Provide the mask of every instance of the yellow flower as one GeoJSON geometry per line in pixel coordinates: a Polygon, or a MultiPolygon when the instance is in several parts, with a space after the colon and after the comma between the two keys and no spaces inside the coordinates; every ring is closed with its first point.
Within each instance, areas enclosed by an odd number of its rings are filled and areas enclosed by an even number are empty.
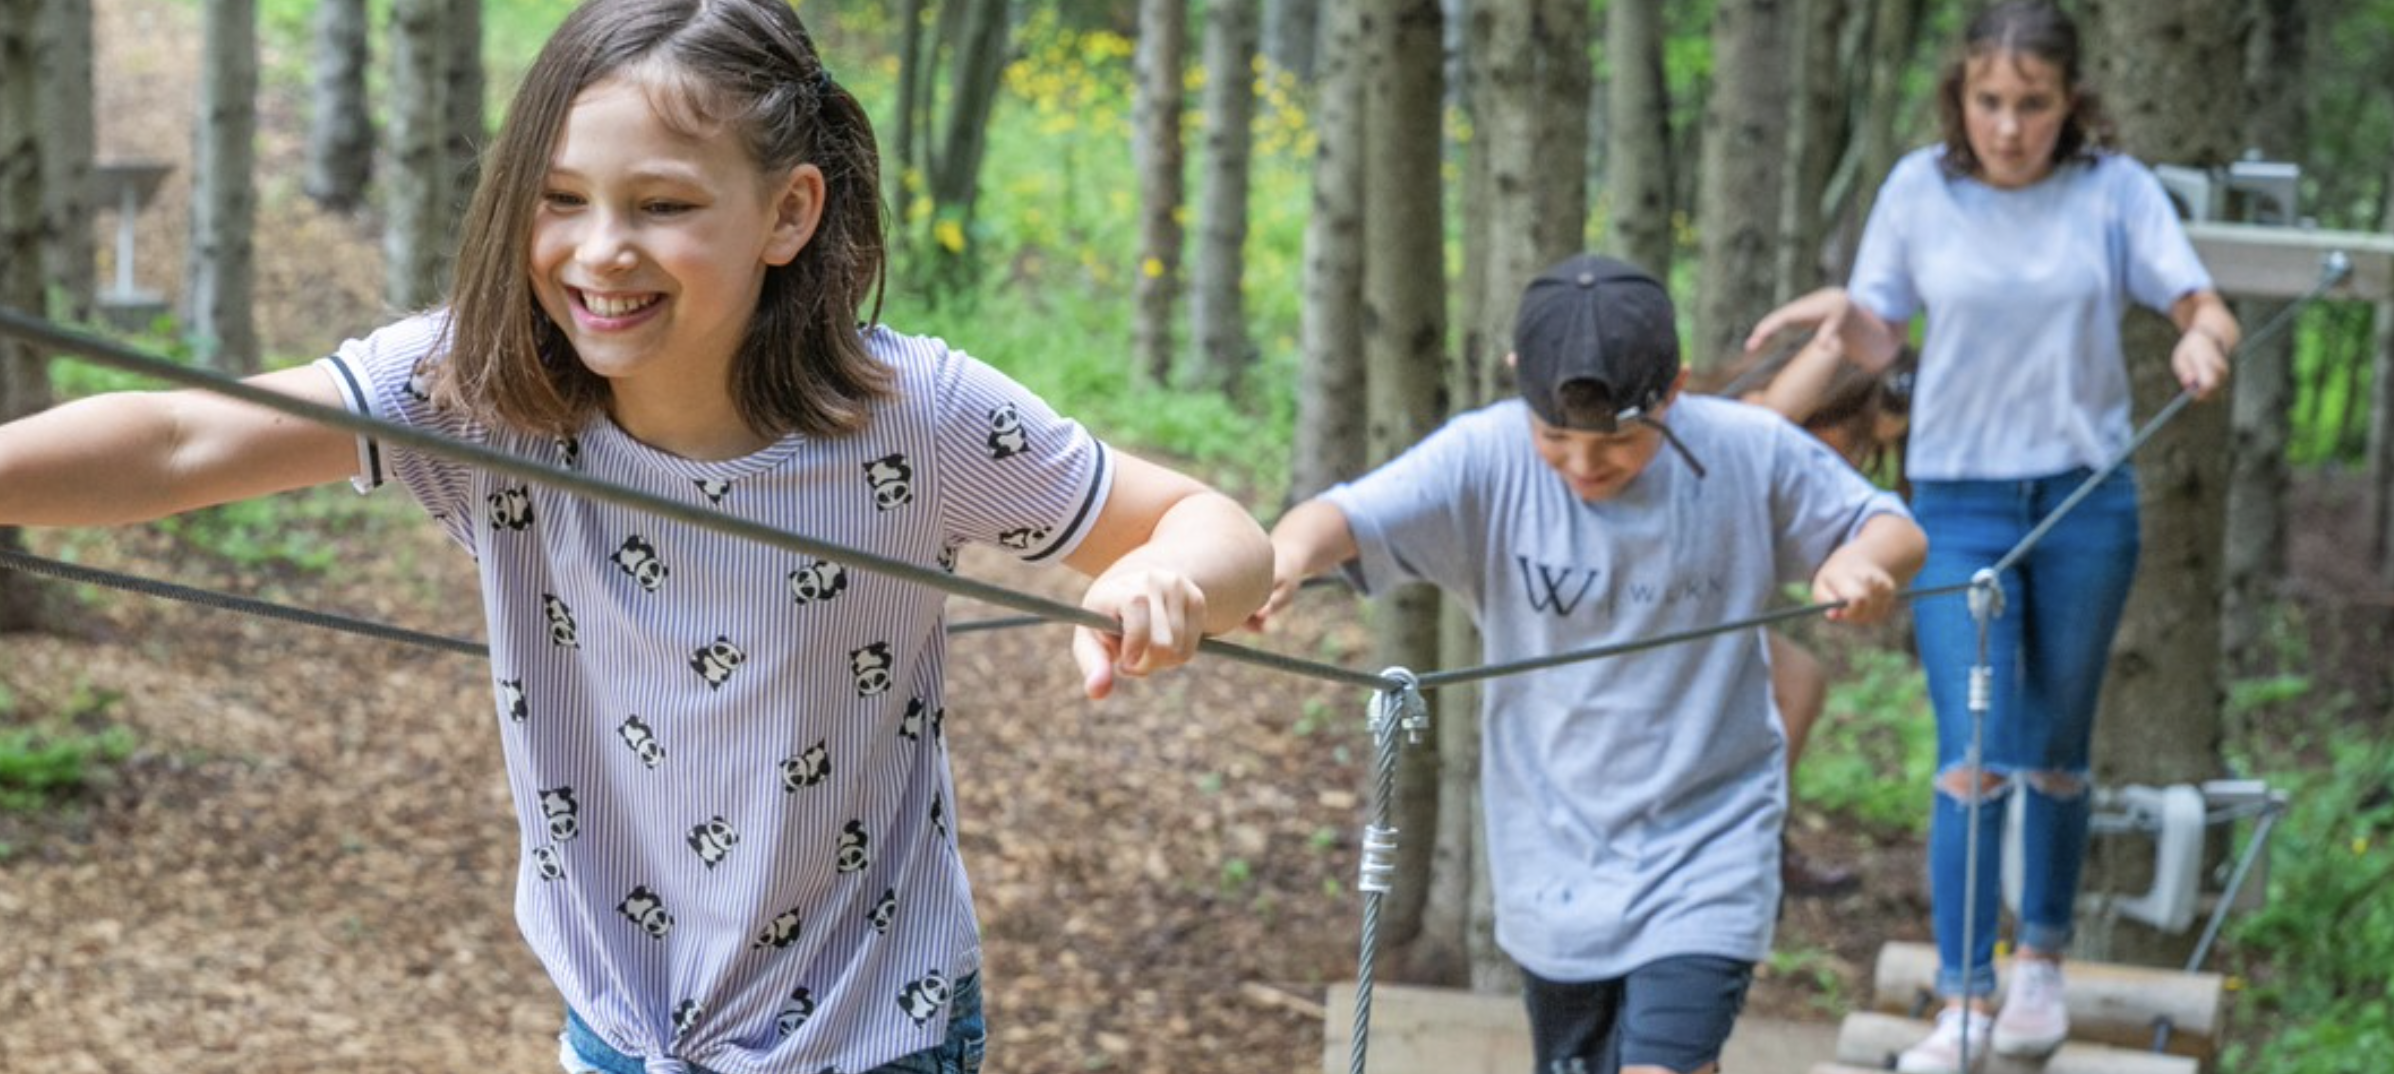
{"type": "Polygon", "coordinates": [[[933,231],[934,238],[938,245],[952,254],[960,254],[964,249],[967,240],[961,224],[953,220],[942,220],[935,225],[933,231]]]}
{"type": "Polygon", "coordinates": [[[1142,262],[1141,268],[1144,276],[1151,279],[1161,278],[1164,274],[1165,268],[1162,259],[1150,256],[1142,262]]]}

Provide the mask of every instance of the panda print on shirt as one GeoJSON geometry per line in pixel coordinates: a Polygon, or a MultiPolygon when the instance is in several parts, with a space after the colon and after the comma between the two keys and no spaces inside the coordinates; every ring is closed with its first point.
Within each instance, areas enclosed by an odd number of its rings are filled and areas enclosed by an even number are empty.
{"type": "Polygon", "coordinates": [[[616,907],[619,913],[651,938],[661,940],[669,935],[673,927],[673,918],[658,895],[644,885],[636,885],[616,907]]]}
{"type": "Polygon", "coordinates": [[[578,805],[575,789],[570,785],[541,790],[538,795],[538,803],[545,820],[546,827],[551,837],[560,842],[573,840],[579,833],[578,805]]]}
{"type": "Polygon", "coordinates": [[[654,770],[662,764],[666,756],[665,746],[655,737],[652,729],[636,714],[627,717],[617,728],[617,734],[644,767],[654,770]]]}
{"type": "Polygon", "coordinates": [[[912,502],[912,489],[913,469],[908,457],[901,453],[894,453],[863,464],[866,479],[877,509],[885,512],[912,502]]]}
{"type": "Polygon", "coordinates": [[[496,688],[504,715],[510,722],[521,725],[527,722],[529,717],[529,705],[522,678],[496,680],[496,688]]]}
{"type": "Polygon", "coordinates": [[[849,653],[850,668],[858,697],[877,696],[888,691],[895,682],[892,673],[893,659],[888,642],[874,642],[849,653]]]}
{"type": "Polygon", "coordinates": [[[1001,547],[1017,553],[1027,552],[1043,543],[1051,531],[1042,527],[1030,526],[1006,530],[999,535],[998,542],[1001,547]]]}
{"type": "Polygon", "coordinates": [[[820,740],[797,755],[783,760],[779,766],[785,793],[795,793],[803,789],[820,785],[830,777],[832,766],[826,740],[820,740]]]}
{"type": "Polygon", "coordinates": [[[704,1005],[696,998],[686,998],[677,1005],[672,1016],[673,1039],[677,1045],[686,1038],[702,1018],[704,1013],[704,1005]]]}
{"type": "Polygon", "coordinates": [[[636,534],[627,537],[610,559],[625,574],[633,579],[644,592],[653,593],[659,591],[671,571],[659,557],[654,546],[642,536],[636,534]]]}
{"type": "Polygon", "coordinates": [[[737,833],[724,817],[717,815],[691,828],[686,841],[708,871],[719,865],[739,841],[737,833]]]}
{"type": "Polygon", "coordinates": [[[535,873],[544,882],[551,882],[564,878],[564,869],[562,859],[554,847],[542,846],[533,851],[533,861],[535,873]]]}
{"type": "Polygon", "coordinates": [[[829,561],[816,561],[789,573],[787,580],[793,602],[799,606],[829,602],[845,591],[848,583],[846,570],[840,564],[829,561]]]}
{"type": "Polygon", "coordinates": [[[785,949],[795,943],[800,936],[802,928],[800,910],[794,907],[776,916],[755,939],[751,946],[751,950],[772,949],[785,949]]]}
{"type": "Polygon", "coordinates": [[[711,689],[720,689],[746,659],[745,653],[726,637],[718,635],[715,641],[696,650],[690,662],[692,669],[700,674],[711,689]]]}
{"type": "Polygon", "coordinates": [[[711,504],[720,505],[732,490],[732,482],[714,478],[693,479],[694,484],[711,504]]]}
{"type": "Polygon", "coordinates": [[[558,454],[558,462],[561,468],[568,470],[578,470],[581,462],[581,445],[578,437],[571,435],[555,437],[552,442],[558,454]]]}
{"type": "Polygon", "coordinates": [[[897,995],[896,1001],[901,1010],[918,1026],[926,1025],[949,1000],[949,984],[944,975],[934,969],[918,980],[908,982],[897,995]]]}
{"type": "Polygon", "coordinates": [[[562,600],[553,594],[544,593],[542,597],[543,612],[548,624],[551,642],[555,647],[579,649],[578,631],[570,607],[562,600]]]}
{"type": "Polygon", "coordinates": [[[894,921],[898,908],[898,904],[894,888],[885,888],[885,890],[867,914],[867,923],[876,935],[887,935],[894,921]]]}
{"type": "Polygon", "coordinates": [[[413,363],[402,389],[407,397],[419,403],[431,403],[431,379],[434,366],[433,360],[428,357],[419,359],[413,363]]]}
{"type": "Polygon", "coordinates": [[[835,869],[838,873],[847,874],[861,872],[871,865],[870,841],[860,820],[851,820],[846,823],[838,840],[835,852],[835,869]]]}
{"type": "Polygon", "coordinates": [[[530,490],[523,486],[512,486],[493,493],[488,496],[493,531],[522,531],[529,528],[534,522],[534,512],[530,490]]]}
{"type": "Polygon", "coordinates": [[[811,990],[805,987],[797,987],[777,1014],[775,1026],[778,1037],[787,1037],[803,1026],[814,1014],[816,1006],[811,990]]]}
{"type": "Polygon", "coordinates": [[[1018,409],[1011,403],[996,407],[988,413],[990,429],[986,442],[989,457],[994,460],[1005,459],[1022,453],[1028,449],[1028,435],[1022,424],[1018,409]]]}

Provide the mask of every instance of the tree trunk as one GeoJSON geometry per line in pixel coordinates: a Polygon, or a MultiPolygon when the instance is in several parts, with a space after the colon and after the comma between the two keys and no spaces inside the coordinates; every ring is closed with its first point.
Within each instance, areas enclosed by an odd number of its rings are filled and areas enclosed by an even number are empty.
{"type": "Polygon", "coordinates": [[[1605,161],[1609,199],[1605,246],[1660,279],[1669,279],[1673,239],[1671,224],[1672,190],[1669,126],[1670,104],[1663,63],[1664,26],[1661,0],[1611,0],[1605,37],[1611,83],[1608,93],[1610,113],[1605,161]]]}
{"type": "Polygon", "coordinates": [[[366,95],[367,71],[371,60],[366,0],[320,0],[313,25],[313,109],[308,130],[304,192],[319,205],[331,212],[346,213],[359,206],[371,177],[374,130],[366,95]]]}
{"type": "Polygon", "coordinates": [[[1305,236],[1302,324],[1303,357],[1293,438],[1289,504],[1299,503],[1362,471],[1366,463],[1366,414],[1352,402],[1365,394],[1362,329],[1365,78],[1363,8],[1375,0],[1325,0],[1311,205],[1305,236]]]}
{"type": "Polygon", "coordinates": [[[69,322],[88,319],[96,297],[95,207],[91,196],[94,153],[94,114],[93,21],[90,0],[52,0],[41,5],[44,18],[37,74],[44,126],[42,135],[44,267],[56,305],[47,312],[69,322]]]}
{"type": "Polygon", "coordinates": [[[1199,239],[1194,255],[1190,310],[1194,348],[1190,380],[1199,387],[1234,393],[1254,361],[1254,348],[1247,331],[1242,289],[1247,228],[1255,96],[1253,72],[1257,46],[1258,0],[1211,0],[1207,9],[1202,105],[1205,133],[1198,225],[1199,239]]]}
{"type": "MultiPolygon", "coordinates": [[[[2375,304],[2371,356],[2371,404],[2365,464],[2370,542],[2370,551],[2382,584],[2394,589],[2394,301],[2375,304]]],[[[2381,221],[2394,223],[2394,168],[2390,168],[2385,183],[2381,221]]]]}
{"type": "Polygon", "coordinates": [[[472,200],[480,173],[480,151],[486,139],[485,90],[486,81],[482,59],[482,0],[450,0],[446,27],[443,33],[447,115],[444,123],[446,146],[445,190],[441,218],[441,257],[444,281],[453,258],[463,217],[472,200]]]}
{"type": "Polygon", "coordinates": [[[390,170],[384,185],[385,301],[394,308],[413,311],[436,303],[446,286],[446,251],[449,147],[447,124],[450,116],[446,17],[452,0],[393,0],[391,11],[390,170]]]}
{"type": "MultiPolygon", "coordinates": [[[[2227,407],[2216,402],[2189,408],[2137,456],[2144,553],[2113,653],[2096,732],[2095,781],[2101,786],[2193,782],[2220,776],[2222,678],[2218,666],[2220,547],[2224,498],[2227,407]]],[[[2104,0],[2089,5],[2088,15],[2108,47],[2091,53],[2103,67],[2095,73],[2118,120],[2124,148],[2139,157],[2202,165],[2224,163],[2239,148],[2239,80],[2218,75],[2237,70],[2236,0],[2188,0],[2170,5],[2104,0]]],[[[2164,319],[2141,313],[2132,316],[2124,337],[2138,413],[2150,415],[2179,391],[2166,359],[2177,335],[2164,319]]],[[[2155,965],[2183,965],[2196,936],[2162,934],[2132,922],[2089,921],[2081,940],[2091,957],[2155,965]]],[[[2142,842],[2099,841],[2090,851],[2089,888],[2115,892],[2142,892],[2150,877],[2150,854],[2142,842]]]]}
{"type": "Polygon", "coordinates": [[[956,211],[961,222],[968,223],[986,145],[986,130],[995,102],[1008,46],[1009,3],[981,0],[964,4],[951,50],[951,79],[948,109],[930,179],[931,193],[941,213],[956,211]]]}
{"type": "Polygon", "coordinates": [[[254,151],[258,70],[254,0],[220,0],[203,5],[202,71],[194,136],[194,176],[184,310],[185,332],[200,363],[234,375],[254,373],[260,365],[253,312],[254,151]]]}
{"type": "MultiPolygon", "coordinates": [[[[1592,34],[1588,5],[1580,0],[1539,0],[1535,10],[1535,39],[1541,53],[1543,100],[1537,105],[1545,125],[1542,137],[1551,166],[1533,174],[1538,187],[1538,241],[1549,249],[1553,261],[1581,250],[1588,238],[1593,83],[1592,34]]],[[[1487,382],[1491,399],[1510,390],[1511,379],[1501,374],[1487,382]]]]}
{"type": "Polygon", "coordinates": [[[1827,278],[1822,256],[1824,228],[1823,201],[1843,130],[1843,69],[1836,63],[1847,0],[1793,0],[1790,23],[1796,60],[1789,97],[1786,148],[1787,170],[1783,180],[1773,302],[1782,302],[1820,286],[1827,278]]]}
{"type": "Polygon", "coordinates": [[[1134,288],[1133,356],[1136,379],[1147,385],[1169,384],[1174,355],[1174,313],[1180,292],[1183,234],[1179,219],[1185,200],[1182,124],[1186,60],[1187,0],[1141,0],[1134,66],[1136,70],[1132,151],[1140,192],[1140,258],[1134,288]]]}
{"type": "Polygon", "coordinates": [[[1480,396],[1491,349],[1501,359],[1503,342],[1486,333],[1488,261],[1494,227],[1494,154],[1490,151],[1497,98],[1514,91],[1526,91],[1526,72],[1534,69],[1534,61],[1518,50],[1507,52],[1492,45],[1497,20],[1526,12],[1517,5],[1468,4],[1447,0],[1443,8],[1447,21],[1447,48],[1461,53],[1450,57],[1449,69],[1459,74],[1459,84],[1450,83],[1449,98],[1468,103],[1454,107],[1469,117],[1475,140],[1465,145],[1456,131],[1446,134],[1448,159],[1460,162],[1462,187],[1458,205],[1461,244],[1460,275],[1449,287],[1456,297],[1457,348],[1446,377],[1452,408],[1458,412],[1472,407],[1480,396]]]}
{"type": "MultiPolygon", "coordinates": [[[[41,66],[38,60],[43,0],[0,0],[0,305],[35,315],[43,310],[41,217],[44,177],[41,66]]],[[[48,374],[44,358],[32,347],[10,339],[0,339],[0,422],[36,412],[49,406],[48,374]]],[[[28,629],[38,625],[40,608],[34,576],[0,569],[0,632],[28,629]]],[[[0,548],[16,550],[23,548],[21,531],[0,526],[0,548]]]]}
{"type": "Polygon", "coordinates": [[[894,110],[895,122],[883,175],[890,205],[899,220],[905,221],[912,197],[920,186],[921,159],[917,134],[919,118],[927,111],[921,99],[922,89],[929,84],[924,53],[924,0],[900,0],[895,18],[899,40],[894,110]]]}
{"type": "Polygon", "coordinates": [[[1264,19],[1261,34],[1262,55],[1277,69],[1288,73],[1302,84],[1314,82],[1317,72],[1317,60],[1321,35],[1321,12],[1325,0],[1265,0],[1264,19]]]}
{"type": "Polygon", "coordinates": [[[1697,212],[1700,247],[1699,282],[1688,365],[1699,370],[1716,369],[1741,352],[1743,339],[1756,320],[1771,309],[1777,289],[1772,278],[1779,243],[1778,230],[1790,66],[1785,42],[1786,0],[1723,0],[1716,6],[1714,82],[1705,112],[1697,212]]]}
{"type": "MultiPolygon", "coordinates": [[[[2253,668],[2266,627],[2266,614],[2285,572],[2285,488],[2289,475],[2283,458],[2289,441],[2295,332],[2287,331],[2242,349],[2235,357],[2230,400],[2230,469],[2226,503],[2221,620],[2222,659],[2231,673],[2253,668]]],[[[2253,0],[2249,10],[2254,22],[2245,35],[2245,142],[2273,160],[2299,159],[2307,149],[2305,97],[2297,74],[2305,69],[2306,33],[2300,5],[2291,0],[2253,0]]],[[[2248,334],[2278,315],[2288,304],[2282,301],[2246,300],[2235,305],[2248,334]]]]}
{"type": "MultiPolygon", "coordinates": [[[[1369,372],[1370,450],[1374,461],[1384,461],[1428,435],[1443,415],[1444,295],[1439,170],[1442,92],[1442,20],[1437,0],[1399,0],[1368,4],[1364,24],[1380,61],[1369,66],[1366,125],[1366,206],[1363,345],[1369,372]]],[[[1396,862],[1395,893],[1383,904],[1382,943],[1407,945],[1420,933],[1438,822],[1439,756],[1429,749],[1408,749],[1399,763],[1396,825],[1404,834],[1396,862]]],[[[1388,596],[1373,612],[1376,653],[1383,666],[1427,667],[1438,657],[1438,598],[1434,591],[1418,585],[1388,596]]]]}
{"type": "Polygon", "coordinates": [[[1909,128],[1904,82],[1914,63],[1925,0],[1875,0],[1870,17],[1868,89],[1859,135],[1858,174],[1854,183],[1855,210],[1850,219],[1857,230],[1866,222],[1879,185],[1908,146],[1909,128]]]}

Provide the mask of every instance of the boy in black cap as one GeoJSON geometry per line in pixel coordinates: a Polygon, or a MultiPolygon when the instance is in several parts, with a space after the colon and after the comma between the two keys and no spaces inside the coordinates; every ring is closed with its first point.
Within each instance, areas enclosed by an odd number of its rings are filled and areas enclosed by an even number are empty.
{"type": "MultiPolygon", "coordinates": [[[[1809,579],[1815,601],[1847,603],[1829,617],[1863,623],[1884,617],[1925,554],[1925,540],[1901,504],[1776,413],[1715,397],[1685,396],[1671,301],[1657,280],[1618,260],[1583,255],[1546,270],[1524,291],[1512,359],[1522,397],[1459,416],[1395,461],[1292,509],[1274,530],[1276,587],[1255,625],[1278,613],[1304,578],[1340,566],[1363,593],[1405,581],[1431,581],[1470,605],[1491,663],[1566,652],[1751,618],[1765,610],[1782,583],[1809,579]]],[[[1712,1071],[1775,924],[1785,790],[1784,735],[1773,708],[1764,633],[1757,629],[1490,681],[1484,688],[1482,783],[1500,946],[1523,967],[1538,1071],[1712,1071]]]]}

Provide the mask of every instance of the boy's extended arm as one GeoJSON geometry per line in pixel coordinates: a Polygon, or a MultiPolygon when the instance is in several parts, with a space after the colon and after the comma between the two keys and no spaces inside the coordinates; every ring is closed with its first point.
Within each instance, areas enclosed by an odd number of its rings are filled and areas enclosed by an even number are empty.
{"type": "Polygon", "coordinates": [[[1074,649],[1091,698],[1106,697],[1116,672],[1136,676],[1184,663],[1195,654],[1201,636],[1237,628],[1266,596],[1271,582],[1271,548],[1259,525],[1241,506],[1195,479],[1116,451],[1116,472],[1107,502],[1094,526],[1065,562],[1093,579],[1081,605],[1120,622],[1119,637],[1084,628],[1077,631],[1074,649]]]}
{"type": "Polygon", "coordinates": [[[1274,559],[1271,595],[1249,621],[1251,628],[1259,629],[1288,606],[1304,581],[1356,557],[1360,551],[1345,513],[1331,503],[1318,498],[1304,502],[1286,513],[1270,533],[1274,559]]]}
{"type": "MultiPolygon", "coordinates": [[[[0,525],[47,526],[104,525],[153,519],[193,509],[336,480],[354,474],[357,460],[355,435],[205,391],[107,394],[75,401],[0,427],[0,525]]],[[[299,367],[253,377],[250,383],[328,407],[342,405],[337,390],[322,369],[299,367]]]]}
{"type": "Polygon", "coordinates": [[[1884,619],[1893,609],[1902,590],[1908,586],[1926,559],[1927,539],[1916,523],[1903,515],[1884,513],[1869,518],[1853,538],[1836,549],[1814,574],[1812,598],[1817,603],[1847,602],[1845,607],[1827,613],[1829,619],[1855,623],[1873,623],[1884,619]]]}

